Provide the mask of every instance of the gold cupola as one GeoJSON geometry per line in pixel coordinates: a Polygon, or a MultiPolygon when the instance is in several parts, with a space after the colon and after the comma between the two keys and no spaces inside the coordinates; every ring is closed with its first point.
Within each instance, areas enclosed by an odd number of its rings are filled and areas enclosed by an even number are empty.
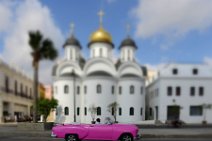
{"type": "Polygon", "coordinates": [[[102,20],[104,13],[101,9],[100,12],[98,14],[100,18],[100,26],[98,30],[92,33],[90,37],[90,41],[89,45],[96,42],[103,42],[111,44],[113,47],[112,39],[111,35],[103,28],[102,24],[103,18],[102,20]]]}
{"type": "Polygon", "coordinates": [[[100,27],[98,30],[91,34],[90,38],[90,42],[105,42],[112,43],[112,38],[110,34],[106,31],[105,31],[103,27],[100,27]]]}

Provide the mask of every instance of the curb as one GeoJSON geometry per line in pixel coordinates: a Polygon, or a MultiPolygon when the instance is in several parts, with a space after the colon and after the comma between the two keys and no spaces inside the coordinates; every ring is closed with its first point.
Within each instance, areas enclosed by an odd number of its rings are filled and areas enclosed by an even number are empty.
{"type": "Polygon", "coordinates": [[[203,138],[212,139],[212,134],[204,134],[196,135],[198,134],[192,135],[178,135],[180,134],[176,135],[171,134],[173,135],[158,135],[148,134],[144,134],[142,135],[141,133],[141,138],[179,138],[177,139],[182,138],[203,138]]]}

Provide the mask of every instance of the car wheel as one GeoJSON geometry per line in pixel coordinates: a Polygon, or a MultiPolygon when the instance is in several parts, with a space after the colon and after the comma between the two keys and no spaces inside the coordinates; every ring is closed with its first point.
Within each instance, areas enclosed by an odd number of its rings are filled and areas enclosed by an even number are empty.
{"type": "Polygon", "coordinates": [[[76,135],[68,134],[70,135],[66,135],[65,140],[68,141],[78,141],[78,139],[76,135]]]}
{"type": "Polygon", "coordinates": [[[133,141],[133,140],[132,136],[128,134],[124,134],[121,138],[121,141],[133,141]]]}

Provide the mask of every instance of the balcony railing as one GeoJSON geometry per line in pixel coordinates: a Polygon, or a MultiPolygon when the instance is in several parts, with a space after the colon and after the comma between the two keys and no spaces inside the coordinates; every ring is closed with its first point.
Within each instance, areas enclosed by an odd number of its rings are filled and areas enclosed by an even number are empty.
{"type": "Polygon", "coordinates": [[[33,99],[33,97],[26,94],[22,92],[16,92],[8,88],[4,87],[0,87],[0,91],[7,94],[13,94],[17,96],[18,96],[29,99],[33,99]]]}

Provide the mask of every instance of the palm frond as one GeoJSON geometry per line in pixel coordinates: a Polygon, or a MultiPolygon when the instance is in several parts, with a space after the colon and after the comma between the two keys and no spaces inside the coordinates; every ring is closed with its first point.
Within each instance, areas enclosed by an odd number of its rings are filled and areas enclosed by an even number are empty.
{"type": "Polygon", "coordinates": [[[29,44],[33,51],[34,50],[38,50],[42,41],[43,37],[41,33],[38,31],[30,31],[29,34],[29,44]]]}

